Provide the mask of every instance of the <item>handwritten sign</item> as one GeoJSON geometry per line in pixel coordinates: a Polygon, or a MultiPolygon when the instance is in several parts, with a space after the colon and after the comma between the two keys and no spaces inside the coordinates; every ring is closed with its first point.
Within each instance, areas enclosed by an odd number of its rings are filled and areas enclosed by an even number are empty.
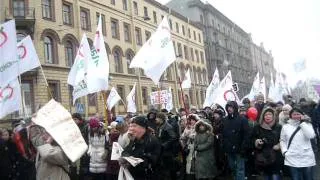
{"type": "Polygon", "coordinates": [[[70,113],[59,103],[52,99],[44,106],[37,112],[36,116],[31,119],[36,124],[41,126],[45,128],[46,130],[55,140],[61,147],[69,159],[74,162],[80,158],[86,151],[88,147],[85,141],[82,136],[80,131],[78,127],[73,120],[70,113]]]}
{"type": "Polygon", "coordinates": [[[161,104],[167,104],[168,102],[169,97],[169,93],[168,90],[161,90],[163,91],[158,92],[160,91],[151,92],[150,96],[151,102],[152,105],[161,104]]]}

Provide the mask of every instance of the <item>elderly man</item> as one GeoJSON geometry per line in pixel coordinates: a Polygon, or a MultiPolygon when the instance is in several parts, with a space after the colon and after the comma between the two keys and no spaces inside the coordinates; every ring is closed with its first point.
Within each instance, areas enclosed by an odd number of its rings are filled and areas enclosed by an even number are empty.
{"type": "Polygon", "coordinates": [[[127,166],[131,174],[135,180],[148,180],[155,179],[155,174],[154,169],[155,169],[161,153],[161,145],[155,136],[151,135],[151,134],[148,130],[148,123],[147,119],[143,116],[134,117],[129,127],[128,132],[134,138],[130,142],[128,146],[126,146],[122,154],[123,157],[127,157],[132,156],[136,158],[139,158],[143,159],[143,162],[134,167],[128,165],[128,162],[122,159],[119,163],[124,166],[127,166]]]}

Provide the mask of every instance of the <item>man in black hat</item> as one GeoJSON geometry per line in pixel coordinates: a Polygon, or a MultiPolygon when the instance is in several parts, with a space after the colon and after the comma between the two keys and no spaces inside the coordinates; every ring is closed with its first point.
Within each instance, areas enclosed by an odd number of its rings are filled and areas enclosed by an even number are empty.
{"type": "MultiPolygon", "coordinates": [[[[132,156],[136,158],[140,158],[143,159],[143,162],[134,167],[129,165],[128,169],[135,180],[148,180],[155,179],[155,169],[161,153],[161,145],[155,136],[151,135],[151,134],[148,130],[148,123],[147,119],[143,116],[138,116],[134,117],[129,127],[128,133],[131,134],[134,139],[130,141],[129,145],[123,150],[122,156],[127,157],[132,156]]],[[[128,162],[123,159],[119,161],[120,165],[128,166],[128,162]]]]}

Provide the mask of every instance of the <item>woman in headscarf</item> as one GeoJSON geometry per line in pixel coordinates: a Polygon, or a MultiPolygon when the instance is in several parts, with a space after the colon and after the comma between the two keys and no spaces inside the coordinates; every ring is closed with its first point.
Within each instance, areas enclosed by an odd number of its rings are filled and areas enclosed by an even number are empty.
{"type": "Polygon", "coordinates": [[[301,110],[297,108],[293,108],[289,114],[290,119],[288,121],[283,127],[281,131],[280,144],[282,153],[285,158],[284,164],[289,167],[292,180],[313,180],[313,168],[316,164],[315,157],[310,140],[315,137],[315,133],[313,128],[311,122],[310,118],[304,114],[301,110]]]}
{"type": "Polygon", "coordinates": [[[252,132],[252,144],[254,145],[255,161],[255,165],[258,171],[262,171],[266,180],[276,180],[280,179],[281,161],[282,160],[281,155],[279,140],[280,138],[281,126],[275,122],[275,111],[271,108],[265,108],[262,112],[259,120],[259,124],[255,126],[252,132]]]}

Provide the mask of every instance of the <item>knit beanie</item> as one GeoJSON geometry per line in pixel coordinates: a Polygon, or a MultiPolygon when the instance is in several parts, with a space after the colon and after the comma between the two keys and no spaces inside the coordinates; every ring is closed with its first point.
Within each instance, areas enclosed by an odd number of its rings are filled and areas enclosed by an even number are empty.
{"type": "Polygon", "coordinates": [[[144,128],[147,128],[148,127],[148,123],[147,119],[143,116],[138,116],[134,117],[131,123],[134,123],[144,128]]]}

